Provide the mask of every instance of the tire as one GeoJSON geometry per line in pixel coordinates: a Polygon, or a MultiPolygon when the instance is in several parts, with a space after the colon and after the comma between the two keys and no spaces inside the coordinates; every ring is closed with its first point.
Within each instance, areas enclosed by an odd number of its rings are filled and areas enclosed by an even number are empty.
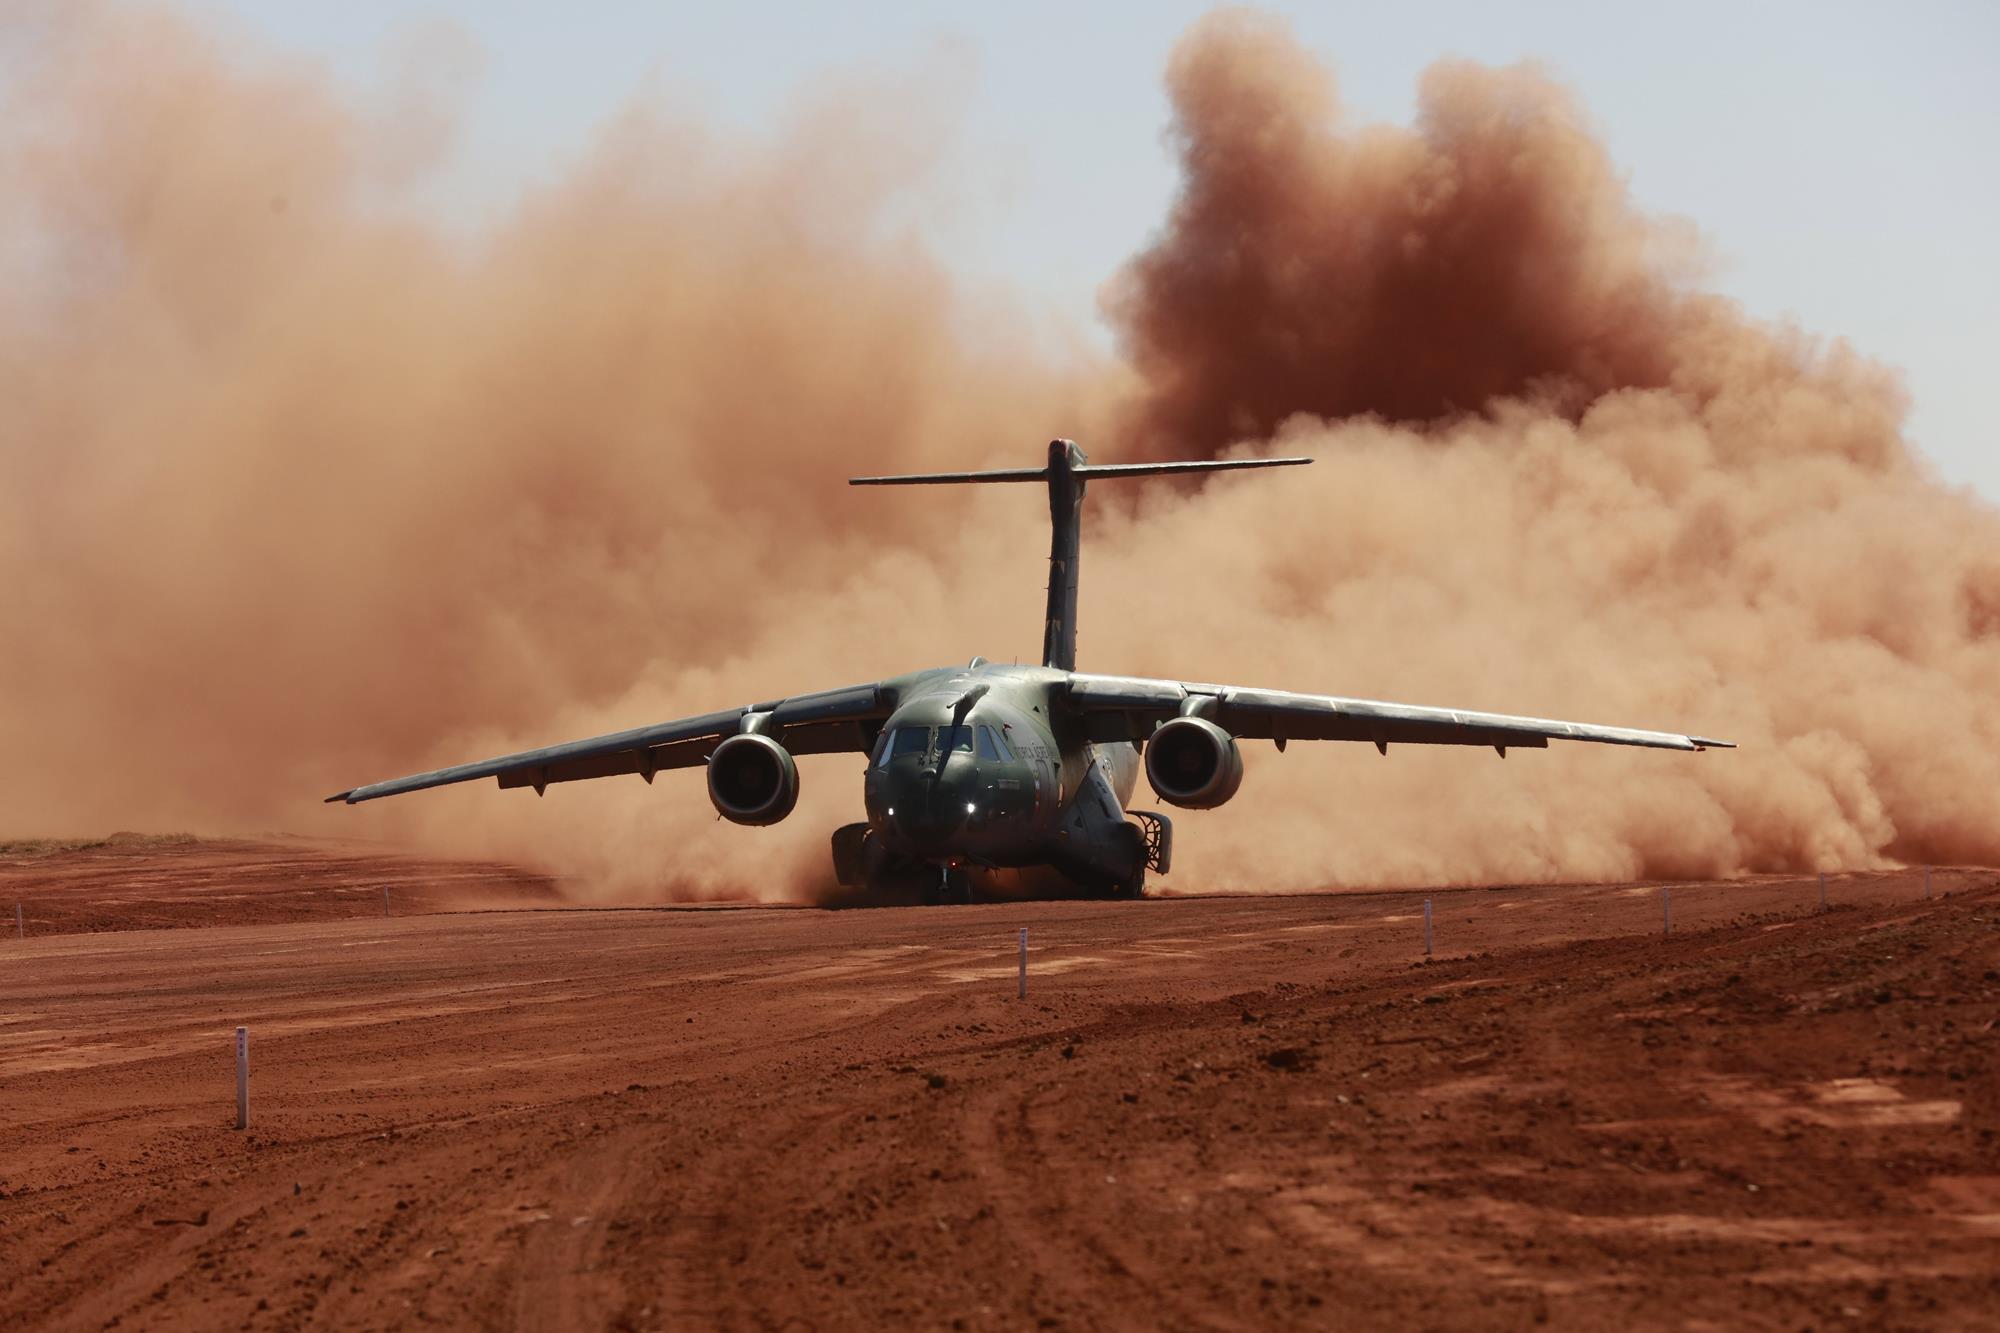
{"type": "Polygon", "coordinates": [[[1134,867],[1129,876],[1113,885],[1110,897],[1120,900],[1128,900],[1143,897],[1146,872],[1146,848],[1144,831],[1136,824],[1128,822],[1121,826],[1125,831],[1134,867]]]}
{"type": "Polygon", "coordinates": [[[963,868],[953,868],[946,873],[943,884],[943,900],[950,905],[970,905],[973,900],[971,879],[963,868]]]}
{"type": "Polygon", "coordinates": [[[943,868],[924,890],[922,901],[925,906],[956,905],[969,905],[973,900],[970,878],[962,868],[943,868]]]}

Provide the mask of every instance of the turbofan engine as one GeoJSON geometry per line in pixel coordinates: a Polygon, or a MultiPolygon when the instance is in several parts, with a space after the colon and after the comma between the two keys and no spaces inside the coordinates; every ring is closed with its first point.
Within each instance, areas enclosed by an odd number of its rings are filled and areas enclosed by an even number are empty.
{"type": "Polygon", "coordinates": [[[1169,720],[1156,729],[1144,749],[1147,778],[1160,799],[1179,808],[1208,809],[1219,806],[1236,794],[1243,777],[1242,761],[1234,737],[1216,724],[1199,717],[1181,717],[1169,720]]]}
{"type": "Polygon", "coordinates": [[[793,756],[778,741],[760,734],[745,733],[724,739],[711,754],[706,771],[711,802],[724,818],[742,825],[770,825],[787,817],[796,806],[801,786],[793,756]]]}

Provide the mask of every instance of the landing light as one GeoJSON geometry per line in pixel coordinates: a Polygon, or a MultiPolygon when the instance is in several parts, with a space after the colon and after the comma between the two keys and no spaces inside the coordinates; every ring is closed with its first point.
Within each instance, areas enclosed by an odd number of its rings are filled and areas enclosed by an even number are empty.
{"type": "Polygon", "coordinates": [[[894,807],[887,807],[885,812],[888,817],[894,817],[895,813],[894,807]]]}
{"type": "Polygon", "coordinates": [[[976,808],[975,803],[969,802],[965,804],[965,812],[969,815],[976,813],[976,808]]]}

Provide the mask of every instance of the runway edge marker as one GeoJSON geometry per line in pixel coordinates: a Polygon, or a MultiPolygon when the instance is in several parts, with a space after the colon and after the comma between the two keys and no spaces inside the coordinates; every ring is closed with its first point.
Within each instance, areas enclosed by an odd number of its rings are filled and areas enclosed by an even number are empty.
{"type": "Polygon", "coordinates": [[[246,1026],[237,1026],[236,1031],[237,1116],[235,1128],[240,1131],[247,1129],[249,1116],[248,1089],[248,1030],[246,1026]]]}

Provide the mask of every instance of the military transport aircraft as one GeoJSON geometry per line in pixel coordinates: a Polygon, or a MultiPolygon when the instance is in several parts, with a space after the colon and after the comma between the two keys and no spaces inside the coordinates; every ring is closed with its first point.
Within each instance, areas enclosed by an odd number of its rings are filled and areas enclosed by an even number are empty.
{"type": "Polygon", "coordinates": [[[1052,441],[1043,468],[854,478],[851,485],[1045,482],[1053,528],[1041,666],[998,665],[982,658],[856,686],[801,694],[364,786],[326,798],[350,804],[483,777],[509,789],[634,773],[648,783],[663,770],[705,766],[710,800],[723,818],[745,825],[773,825],[793,812],[801,789],[794,755],[854,752],[869,756],[863,784],[867,821],[843,826],[831,836],[838,882],[882,898],[969,902],[972,896],[1137,896],[1147,871],[1168,871],[1173,833],[1166,816],[1127,808],[1141,766],[1160,801],[1185,809],[1213,809],[1235,796],[1244,775],[1239,740],[1349,740],[1375,744],[1436,744],[1542,749],[1556,739],[1695,751],[1732,744],[1689,735],[1213,684],[1082,673],[1076,670],[1081,505],[1087,481],[1307,464],[1305,457],[1092,466],[1075,442],[1052,441]]]}

